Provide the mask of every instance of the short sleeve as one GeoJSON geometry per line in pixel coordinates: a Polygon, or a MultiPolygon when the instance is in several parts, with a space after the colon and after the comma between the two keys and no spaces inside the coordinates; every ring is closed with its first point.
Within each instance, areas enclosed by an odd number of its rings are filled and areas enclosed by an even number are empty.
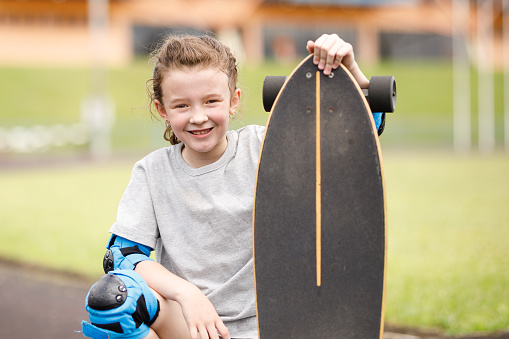
{"type": "Polygon", "coordinates": [[[140,161],[134,166],[129,183],[119,203],[117,214],[117,219],[111,228],[110,232],[122,237],[150,247],[155,248],[157,239],[159,235],[158,227],[154,209],[149,180],[144,162],[140,161]]]}

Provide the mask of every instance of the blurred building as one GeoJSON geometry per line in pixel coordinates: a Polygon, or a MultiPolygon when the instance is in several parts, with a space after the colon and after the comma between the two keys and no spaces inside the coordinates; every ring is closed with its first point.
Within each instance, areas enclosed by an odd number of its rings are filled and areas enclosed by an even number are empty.
{"type": "MultiPolygon", "coordinates": [[[[233,0],[109,0],[107,30],[104,37],[104,56],[110,64],[122,65],[130,61],[138,54],[145,54],[152,49],[165,33],[185,30],[191,32],[213,32],[226,40],[250,61],[259,61],[267,57],[290,59],[304,52],[305,40],[314,39],[324,32],[336,32],[355,46],[357,58],[364,63],[376,62],[381,58],[433,58],[450,57],[452,50],[451,42],[452,22],[452,0],[233,0]]],[[[89,34],[88,0],[0,0],[0,64],[43,64],[72,65],[89,63],[92,58],[93,45],[90,41],[89,34]]],[[[502,49],[502,1],[495,1],[493,20],[496,49],[502,49]]],[[[476,1],[472,1],[471,12],[475,20],[476,1]]],[[[471,19],[470,30],[475,33],[476,21],[471,19]]]]}

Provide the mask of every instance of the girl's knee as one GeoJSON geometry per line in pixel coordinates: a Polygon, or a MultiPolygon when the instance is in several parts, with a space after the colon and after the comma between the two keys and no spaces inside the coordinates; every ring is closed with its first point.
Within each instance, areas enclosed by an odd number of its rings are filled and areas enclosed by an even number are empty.
{"type": "Polygon", "coordinates": [[[160,338],[156,333],[154,330],[150,329],[150,330],[149,334],[143,339],[160,339],[160,338]]]}
{"type": "Polygon", "coordinates": [[[116,337],[127,335],[131,338],[143,338],[150,334],[150,326],[157,319],[160,307],[158,300],[140,275],[131,270],[114,270],[103,276],[98,282],[93,285],[88,294],[86,300],[86,308],[89,314],[90,323],[83,321],[83,335],[90,337],[103,337],[107,336],[116,337]]]}
{"type": "Polygon", "coordinates": [[[181,305],[175,301],[167,299],[162,296],[156,291],[152,290],[152,291],[158,300],[160,305],[160,311],[158,317],[151,326],[151,329],[155,331],[160,338],[169,339],[189,339],[189,329],[183,315],[181,305]]]}

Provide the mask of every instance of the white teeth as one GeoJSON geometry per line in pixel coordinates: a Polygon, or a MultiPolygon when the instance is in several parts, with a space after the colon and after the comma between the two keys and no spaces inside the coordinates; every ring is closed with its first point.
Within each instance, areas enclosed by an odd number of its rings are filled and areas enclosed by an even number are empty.
{"type": "Polygon", "coordinates": [[[195,135],[199,135],[208,133],[210,130],[209,128],[208,130],[198,131],[192,131],[191,133],[195,135]]]}

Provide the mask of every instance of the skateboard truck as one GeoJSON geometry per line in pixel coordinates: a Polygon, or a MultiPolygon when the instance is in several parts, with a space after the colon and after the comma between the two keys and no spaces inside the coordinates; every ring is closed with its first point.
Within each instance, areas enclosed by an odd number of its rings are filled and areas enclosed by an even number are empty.
{"type": "MultiPolygon", "coordinates": [[[[364,95],[369,105],[372,112],[382,112],[391,113],[395,111],[396,103],[396,84],[394,76],[373,76],[370,78],[369,89],[362,89],[364,95]]],[[[263,84],[262,95],[263,105],[266,112],[270,112],[271,109],[276,98],[288,77],[286,76],[266,76],[263,84]]]]}

